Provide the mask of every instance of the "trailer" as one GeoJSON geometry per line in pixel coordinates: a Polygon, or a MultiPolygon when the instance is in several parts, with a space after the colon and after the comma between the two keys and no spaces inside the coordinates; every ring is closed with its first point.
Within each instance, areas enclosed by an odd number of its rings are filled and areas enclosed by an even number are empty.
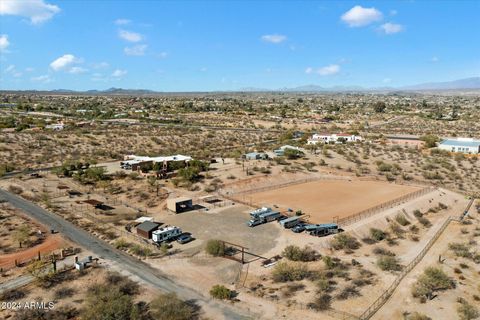
{"type": "Polygon", "coordinates": [[[279,221],[280,225],[286,229],[292,228],[293,227],[299,223],[301,222],[301,216],[295,216],[279,221]]]}
{"type": "Polygon", "coordinates": [[[247,224],[249,227],[253,227],[260,224],[266,223],[271,221],[278,220],[281,216],[280,212],[276,211],[269,211],[267,212],[259,215],[255,218],[250,219],[247,224]]]}
{"type": "Polygon", "coordinates": [[[180,228],[173,226],[168,226],[166,227],[160,228],[152,232],[152,240],[157,243],[162,243],[162,242],[174,240],[174,239],[182,234],[182,230],[180,228]]]}
{"type": "Polygon", "coordinates": [[[254,219],[258,218],[261,215],[272,211],[272,209],[268,207],[263,207],[258,209],[257,209],[251,212],[250,213],[251,218],[254,219]]]}
{"type": "Polygon", "coordinates": [[[315,236],[320,236],[318,237],[325,236],[332,234],[336,234],[340,232],[339,226],[336,224],[332,224],[321,224],[317,226],[318,227],[314,229],[309,231],[309,234],[315,236]]]}

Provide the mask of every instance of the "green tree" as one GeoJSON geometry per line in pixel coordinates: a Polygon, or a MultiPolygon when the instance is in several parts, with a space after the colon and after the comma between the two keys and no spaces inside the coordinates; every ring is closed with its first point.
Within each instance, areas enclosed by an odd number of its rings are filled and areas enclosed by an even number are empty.
{"type": "Polygon", "coordinates": [[[31,231],[29,226],[27,225],[21,225],[23,226],[19,226],[15,232],[14,231],[13,238],[19,243],[19,247],[22,248],[22,244],[28,241],[30,234],[31,231]]]}
{"type": "Polygon", "coordinates": [[[426,146],[429,148],[437,147],[436,146],[438,141],[439,143],[440,139],[438,136],[429,134],[430,135],[425,135],[420,137],[420,140],[424,141],[426,146]]]}
{"type": "Polygon", "coordinates": [[[376,102],[373,106],[375,112],[379,113],[383,113],[385,111],[386,107],[386,106],[385,102],[381,101],[377,101],[379,102],[376,102]]]}

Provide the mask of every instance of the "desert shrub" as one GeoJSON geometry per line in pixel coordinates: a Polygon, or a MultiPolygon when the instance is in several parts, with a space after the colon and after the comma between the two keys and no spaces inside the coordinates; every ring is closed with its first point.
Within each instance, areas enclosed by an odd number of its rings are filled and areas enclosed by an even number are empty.
{"type": "Polygon", "coordinates": [[[149,313],[152,319],[179,320],[187,320],[194,319],[196,315],[196,312],[194,307],[178,298],[175,293],[169,293],[167,294],[162,294],[158,296],[152,300],[149,306],[149,313]]]}
{"type": "Polygon", "coordinates": [[[113,319],[117,319],[130,320],[137,319],[138,315],[138,308],[133,301],[133,297],[125,294],[116,289],[110,285],[94,285],[88,291],[83,310],[81,312],[81,318],[84,319],[94,320],[113,319]]]}
{"type": "Polygon", "coordinates": [[[417,209],[413,211],[414,216],[417,218],[419,218],[423,216],[422,212],[419,210],[417,209]]]}
{"type": "Polygon", "coordinates": [[[460,304],[457,308],[457,313],[460,319],[463,320],[470,320],[477,319],[480,315],[478,309],[474,306],[470,304],[465,300],[461,298],[460,304]]]}
{"type": "Polygon", "coordinates": [[[422,225],[426,227],[430,227],[431,226],[431,222],[426,218],[425,217],[422,217],[418,218],[418,220],[422,225]]]}
{"type": "Polygon", "coordinates": [[[332,291],[334,286],[335,282],[331,280],[328,280],[323,278],[318,280],[317,280],[316,284],[317,288],[317,293],[326,293],[332,291]]]}
{"type": "Polygon", "coordinates": [[[105,280],[106,284],[116,288],[122,293],[130,296],[135,295],[139,293],[139,287],[138,283],[132,280],[125,276],[124,276],[117,272],[108,272],[105,278],[105,280]]]}
{"type": "Polygon", "coordinates": [[[398,271],[402,268],[398,261],[396,257],[388,255],[389,256],[379,256],[377,259],[377,265],[381,270],[386,271],[398,271]]]}
{"type": "Polygon", "coordinates": [[[8,188],[9,192],[17,194],[21,194],[23,193],[23,189],[21,187],[14,185],[10,185],[8,188]]]}
{"type": "Polygon", "coordinates": [[[471,258],[474,256],[473,255],[469,250],[469,248],[467,244],[457,243],[449,243],[448,248],[453,251],[456,256],[466,258],[471,258]]]}
{"type": "Polygon", "coordinates": [[[373,249],[373,253],[377,255],[391,256],[395,256],[396,254],[393,252],[381,247],[376,247],[373,249]]]}
{"type": "Polygon", "coordinates": [[[64,287],[56,290],[54,294],[54,298],[57,300],[64,299],[62,298],[70,297],[74,295],[75,291],[73,288],[68,287],[64,287]]]}
{"type": "Polygon", "coordinates": [[[114,246],[115,248],[123,250],[124,249],[128,249],[131,245],[132,244],[126,241],[126,240],[121,238],[114,242],[114,246]]]}
{"type": "Polygon", "coordinates": [[[283,250],[282,255],[283,256],[288,259],[292,261],[300,261],[305,262],[314,261],[318,259],[319,255],[316,251],[308,247],[304,247],[302,250],[300,247],[293,245],[289,245],[283,250]]]}
{"type": "Polygon", "coordinates": [[[417,312],[413,312],[413,313],[409,315],[406,319],[409,320],[432,320],[431,318],[423,314],[417,312]]]}
{"type": "Polygon", "coordinates": [[[430,299],[435,291],[444,290],[455,288],[455,283],[442,269],[435,267],[429,267],[424,270],[423,274],[419,277],[417,281],[412,287],[412,295],[416,298],[420,298],[425,297],[430,299]]]}
{"type": "Polygon", "coordinates": [[[5,291],[0,295],[0,300],[5,301],[12,301],[20,299],[24,297],[25,297],[25,292],[17,289],[10,289],[5,291]]]}
{"type": "Polygon", "coordinates": [[[409,224],[410,223],[408,219],[406,218],[404,214],[398,213],[395,217],[396,222],[402,226],[405,226],[409,224]]]}
{"type": "Polygon", "coordinates": [[[136,244],[132,244],[131,248],[130,248],[132,253],[135,255],[146,257],[150,256],[152,254],[152,250],[150,248],[136,244]]]}
{"type": "Polygon", "coordinates": [[[228,300],[232,299],[234,296],[234,291],[231,290],[222,285],[215,285],[211,288],[210,293],[210,294],[214,299],[228,300]]]}
{"type": "Polygon", "coordinates": [[[303,280],[305,278],[310,274],[305,264],[295,263],[290,263],[282,262],[277,264],[272,272],[272,277],[273,281],[278,282],[283,282],[303,280]]]}
{"type": "Polygon", "coordinates": [[[375,228],[371,228],[370,231],[370,235],[372,239],[378,242],[379,241],[383,240],[387,237],[387,233],[379,229],[375,228]]]}
{"type": "Polygon", "coordinates": [[[335,297],[340,300],[345,300],[351,297],[359,296],[360,294],[359,290],[353,285],[348,285],[335,297]]]}
{"type": "Polygon", "coordinates": [[[322,295],[318,295],[313,302],[308,305],[312,309],[320,311],[329,309],[331,305],[332,297],[328,294],[320,294],[322,295]]]}
{"type": "Polygon", "coordinates": [[[350,235],[345,233],[335,235],[331,241],[331,243],[332,247],[337,250],[345,249],[354,250],[359,248],[360,244],[358,240],[354,237],[350,235]]]}
{"type": "Polygon", "coordinates": [[[223,256],[225,252],[225,247],[223,242],[219,240],[213,239],[212,239],[207,242],[206,249],[205,249],[207,253],[213,256],[223,256]]]}

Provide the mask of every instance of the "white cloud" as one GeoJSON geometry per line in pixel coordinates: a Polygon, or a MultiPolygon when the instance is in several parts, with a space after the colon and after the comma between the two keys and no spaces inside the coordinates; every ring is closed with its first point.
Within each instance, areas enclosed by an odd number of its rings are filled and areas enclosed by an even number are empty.
{"type": "Polygon", "coordinates": [[[431,59],[431,61],[435,63],[439,61],[440,60],[437,56],[433,56],[431,59]]]}
{"type": "Polygon", "coordinates": [[[9,65],[4,71],[5,74],[8,74],[16,78],[22,77],[23,73],[17,70],[15,66],[16,65],[9,65]]]}
{"type": "Polygon", "coordinates": [[[131,20],[127,19],[118,19],[113,22],[117,25],[126,25],[131,23],[131,20]]]}
{"type": "Polygon", "coordinates": [[[88,69],[76,66],[71,68],[70,68],[68,72],[74,74],[79,74],[84,73],[88,71],[88,69]]]}
{"type": "Polygon", "coordinates": [[[112,73],[112,77],[119,78],[120,78],[127,74],[127,71],[125,70],[117,69],[112,73]]]}
{"type": "Polygon", "coordinates": [[[314,68],[310,67],[306,68],[305,73],[310,74],[315,73],[323,76],[332,75],[336,74],[340,72],[340,66],[336,64],[332,64],[324,67],[322,67],[316,70],[314,68]]]}
{"type": "Polygon", "coordinates": [[[160,59],[165,59],[168,55],[168,53],[166,52],[161,52],[156,56],[160,59]]]}
{"type": "Polygon", "coordinates": [[[4,34],[0,35],[0,51],[5,51],[8,47],[10,44],[10,43],[8,39],[8,35],[4,34]]]}
{"type": "Polygon", "coordinates": [[[391,83],[392,81],[392,79],[390,78],[384,78],[383,81],[383,83],[391,83]]]}
{"type": "Polygon", "coordinates": [[[388,23],[383,24],[380,26],[380,30],[386,34],[394,34],[400,32],[404,30],[404,28],[402,25],[388,22],[388,23]]]}
{"type": "Polygon", "coordinates": [[[73,64],[79,62],[79,59],[74,56],[75,55],[70,54],[66,54],[62,56],[53,61],[50,65],[51,68],[55,71],[59,71],[65,69],[69,67],[73,64]]]}
{"type": "Polygon", "coordinates": [[[365,8],[358,5],[352,8],[341,16],[341,20],[348,24],[351,27],[358,27],[365,26],[373,22],[381,20],[383,18],[383,14],[375,8],[365,8]]]}
{"type": "Polygon", "coordinates": [[[96,63],[92,64],[92,67],[95,69],[103,69],[109,67],[109,64],[106,62],[99,62],[101,63],[96,63]]]}
{"type": "Polygon", "coordinates": [[[40,24],[52,18],[53,16],[61,11],[58,6],[46,3],[42,0],[2,0],[0,3],[0,15],[14,15],[21,16],[29,18],[32,24],[40,24]]]}
{"type": "Polygon", "coordinates": [[[142,40],[144,36],[139,33],[123,30],[119,30],[119,37],[127,41],[132,42],[138,42],[142,40]]]}
{"type": "Polygon", "coordinates": [[[136,45],[132,47],[126,47],[124,48],[124,52],[126,55],[135,56],[142,56],[144,55],[147,48],[147,45],[145,44],[141,44],[143,45],[136,45]]]}
{"type": "Polygon", "coordinates": [[[288,38],[284,35],[276,34],[272,34],[270,35],[263,35],[261,38],[261,40],[266,42],[273,43],[277,44],[285,41],[288,38]]]}
{"type": "Polygon", "coordinates": [[[5,73],[9,73],[13,71],[14,69],[15,71],[15,67],[14,65],[10,65],[5,69],[5,73]]]}
{"type": "Polygon", "coordinates": [[[51,82],[54,80],[48,75],[40,75],[42,76],[33,77],[32,76],[31,81],[47,83],[51,82]]]}

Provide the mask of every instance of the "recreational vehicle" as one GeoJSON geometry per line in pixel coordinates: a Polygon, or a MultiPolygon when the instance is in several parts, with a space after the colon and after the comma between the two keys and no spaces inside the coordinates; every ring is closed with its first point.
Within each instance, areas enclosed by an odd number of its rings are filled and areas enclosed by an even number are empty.
{"type": "Polygon", "coordinates": [[[152,240],[157,243],[160,243],[165,241],[169,241],[174,239],[182,234],[182,230],[180,228],[173,226],[169,226],[161,228],[160,228],[152,232],[152,240]]]}
{"type": "Polygon", "coordinates": [[[280,212],[274,211],[269,211],[267,212],[259,215],[255,218],[250,219],[247,224],[250,227],[254,227],[254,226],[272,221],[279,219],[281,216],[280,212]]]}
{"type": "Polygon", "coordinates": [[[285,228],[287,229],[291,228],[295,226],[300,222],[301,222],[301,216],[295,216],[279,221],[280,225],[285,228]]]}

